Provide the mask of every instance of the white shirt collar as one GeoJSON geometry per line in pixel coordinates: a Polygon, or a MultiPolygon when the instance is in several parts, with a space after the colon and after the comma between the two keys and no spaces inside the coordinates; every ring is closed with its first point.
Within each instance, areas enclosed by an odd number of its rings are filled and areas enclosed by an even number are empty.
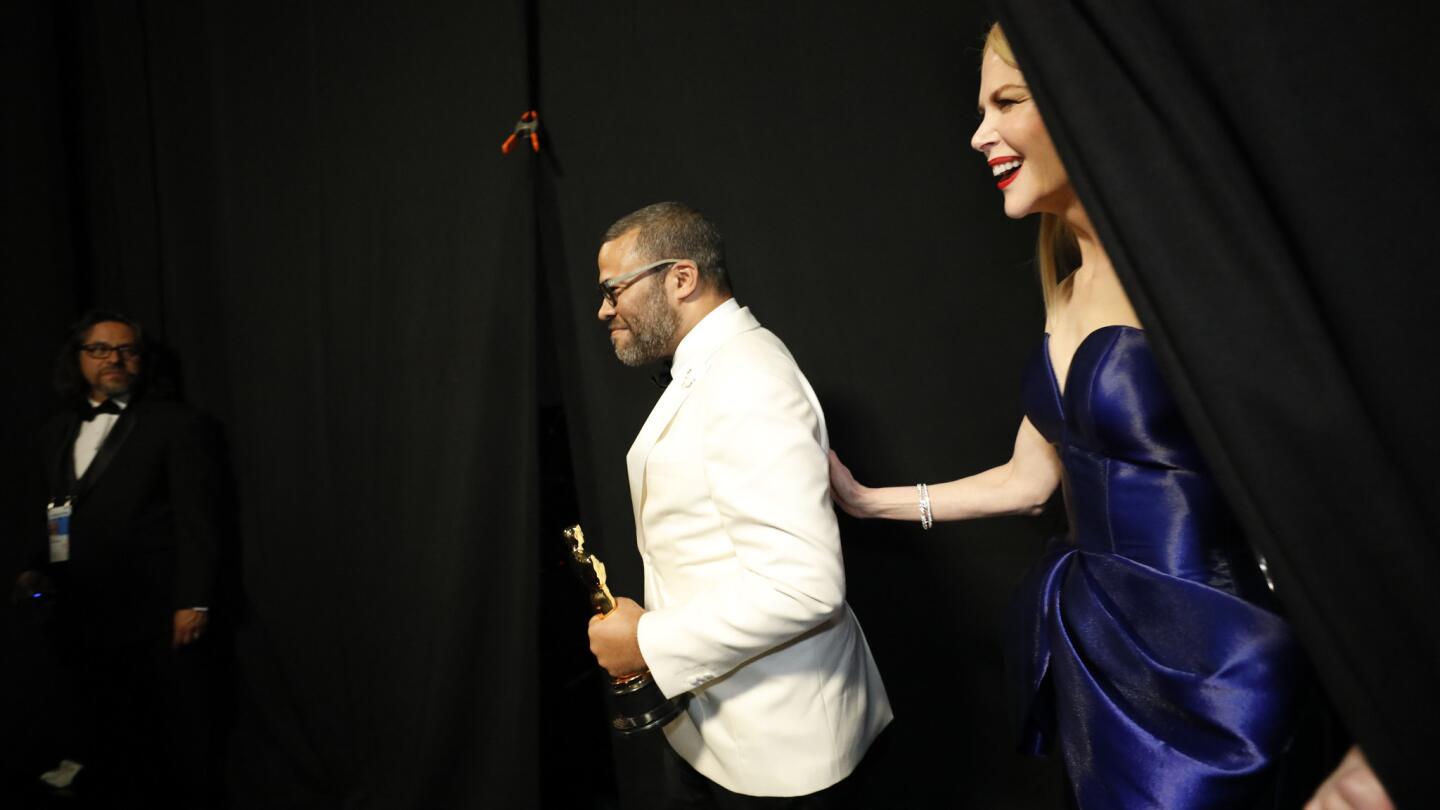
{"type": "MultiPolygon", "coordinates": [[[[128,401],[129,395],[123,395],[109,398],[112,401],[123,411],[128,405],[128,401]]],[[[97,407],[101,404],[101,401],[91,399],[87,399],[92,408],[97,407]]]]}

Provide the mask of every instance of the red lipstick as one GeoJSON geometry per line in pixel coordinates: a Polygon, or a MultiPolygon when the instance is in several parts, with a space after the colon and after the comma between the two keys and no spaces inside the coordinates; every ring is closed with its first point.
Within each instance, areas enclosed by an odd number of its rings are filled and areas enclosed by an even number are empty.
{"type": "MultiPolygon", "coordinates": [[[[996,185],[997,189],[1003,190],[1011,184],[1017,176],[1023,165],[1008,172],[1001,175],[996,185]]],[[[1009,155],[990,159],[987,164],[993,167],[1002,164],[1012,162],[1020,162],[1023,164],[1023,160],[1017,155],[1009,155]]]]}

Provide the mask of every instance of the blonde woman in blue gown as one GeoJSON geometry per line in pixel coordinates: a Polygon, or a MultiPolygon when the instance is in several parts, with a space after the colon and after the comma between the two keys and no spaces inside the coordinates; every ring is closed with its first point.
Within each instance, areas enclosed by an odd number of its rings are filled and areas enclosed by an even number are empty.
{"type": "Polygon", "coordinates": [[[1304,676],[1303,658],[1157,367],[1143,329],[1066,173],[1008,44],[997,25],[989,35],[983,57],[979,103],[982,119],[971,144],[989,163],[1009,217],[1041,216],[1039,255],[1047,314],[1044,337],[1024,375],[1024,413],[1009,462],[968,477],[931,486],[865,488],[832,453],[832,491],[838,505],[854,517],[933,521],[1038,513],[1058,487],[1064,488],[1070,534],[1052,545],[1016,591],[1006,632],[1007,656],[1022,750],[1036,754],[1057,750],[1063,759],[1071,805],[1086,810],[1199,810],[1268,807],[1276,764],[1292,738],[1298,681],[1304,676]],[[1060,280],[1061,270],[1078,255],[1078,267],[1060,280]]]}

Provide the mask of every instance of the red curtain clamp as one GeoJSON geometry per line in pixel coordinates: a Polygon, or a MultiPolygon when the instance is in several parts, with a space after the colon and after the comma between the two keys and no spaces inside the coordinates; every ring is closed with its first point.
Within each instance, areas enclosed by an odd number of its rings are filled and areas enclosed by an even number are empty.
{"type": "Polygon", "coordinates": [[[525,111],[516,123],[512,132],[501,145],[502,154],[509,154],[519,138],[528,136],[533,152],[538,153],[539,149],[538,125],[538,112],[534,110],[525,111]]]}

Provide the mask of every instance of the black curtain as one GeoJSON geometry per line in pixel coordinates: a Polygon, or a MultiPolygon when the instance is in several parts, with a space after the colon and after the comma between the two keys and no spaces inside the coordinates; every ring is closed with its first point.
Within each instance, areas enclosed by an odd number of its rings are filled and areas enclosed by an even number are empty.
{"type": "Polygon", "coordinates": [[[536,494],[535,343],[532,224],[524,166],[498,161],[495,138],[521,106],[519,20],[514,8],[457,2],[423,15],[403,4],[227,4],[215,10],[216,82],[225,92],[220,121],[222,283],[235,376],[259,385],[233,386],[240,480],[257,492],[245,508],[255,647],[240,647],[259,729],[250,786],[261,787],[255,804],[267,805],[265,776],[278,767],[322,794],[373,807],[461,806],[482,797],[499,805],[532,806],[536,794],[534,621],[536,494]],[[296,618],[315,615],[318,635],[296,618]]]}
{"type": "MultiPolygon", "coordinates": [[[[0,3],[0,94],[8,111],[0,122],[0,302],[5,303],[6,317],[0,320],[0,373],[4,401],[0,408],[0,534],[0,643],[5,650],[0,668],[0,709],[14,724],[26,717],[16,697],[36,692],[53,674],[17,653],[38,640],[16,619],[7,599],[22,554],[22,538],[44,532],[42,507],[46,486],[25,463],[38,456],[34,433],[53,405],[47,390],[53,347],[72,315],[68,307],[75,294],[75,243],[71,220],[64,141],[64,80],[57,57],[59,29],[48,3],[0,3]]],[[[33,736],[0,733],[0,784],[15,770],[35,764],[25,755],[33,736]]]]}
{"type": "Polygon", "coordinates": [[[1440,720],[1440,650],[1437,534],[1440,442],[1440,345],[1430,332],[1436,295],[1433,229],[1440,172],[1440,105],[1428,82],[1434,73],[1433,31],[1406,4],[1188,3],[998,1],[997,9],[1077,188],[1156,346],[1166,375],[1256,547],[1268,558],[1278,590],[1332,699],[1401,807],[1423,807],[1432,802],[1431,730],[1440,720]]]}

